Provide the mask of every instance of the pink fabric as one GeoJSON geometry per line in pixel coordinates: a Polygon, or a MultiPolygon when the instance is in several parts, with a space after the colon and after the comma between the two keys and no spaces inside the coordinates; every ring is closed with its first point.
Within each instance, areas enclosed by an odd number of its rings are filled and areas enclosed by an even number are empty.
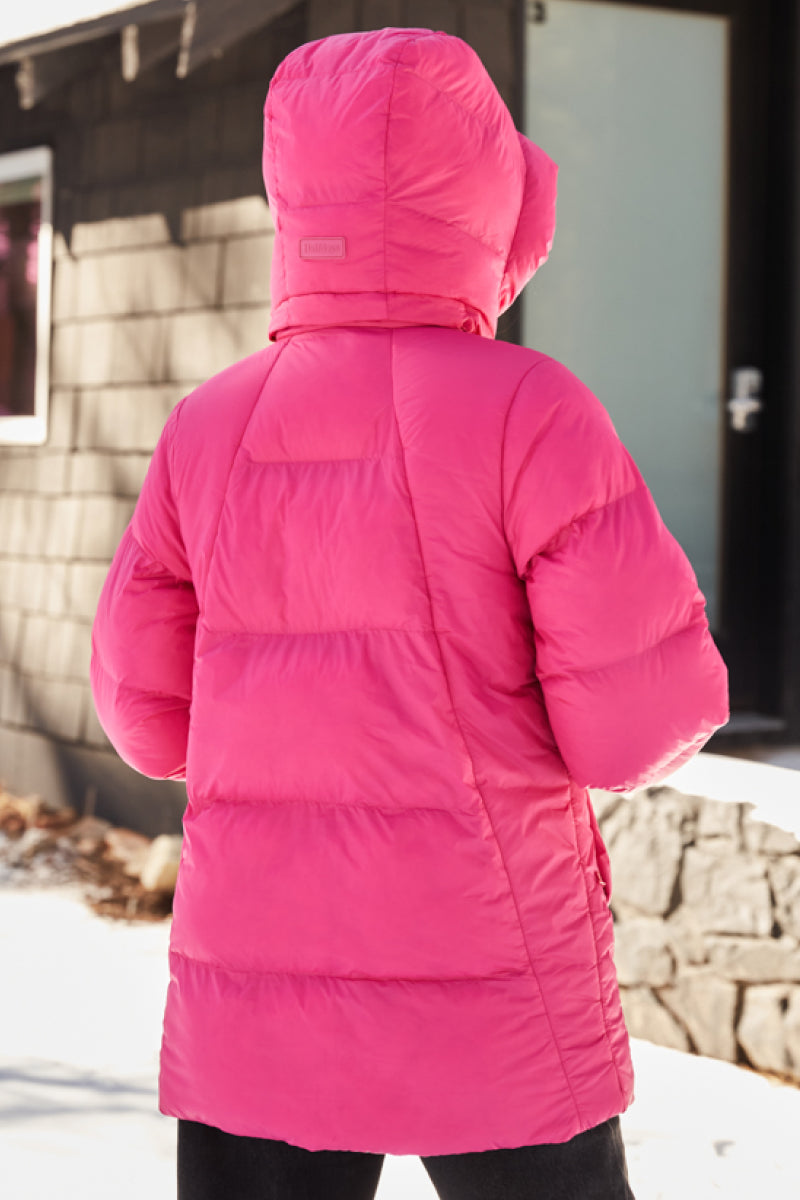
{"type": "Polygon", "coordinates": [[[102,595],[94,630],[93,683],[99,717],[124,759],[148,775],[188,779],[184,850],[175,904],[161,1078],[161,1109],[236,1133],[283,1139],[304,1147],[431,1155],[563,1140],[623,1110],[631,1100],[632,1072],[614,970],[607,861],[585,787],[628,788],[656,779],[694,752],[727,717],[726,672],[709,634],[695,578],[598,401],[563,367],[536,352],[491,340],[497,317],[546,254],[552,237],[555,167],[519,135],[477,58],[461,41],[431,32],[385,30],[304,45],[277,70],[267,104],[265,171],[275,223],[273,345],[225,371],[181,402],[168,422],[102,595]],[[345,257],[301,257],[301,249],[340,251],[345,257]]]}

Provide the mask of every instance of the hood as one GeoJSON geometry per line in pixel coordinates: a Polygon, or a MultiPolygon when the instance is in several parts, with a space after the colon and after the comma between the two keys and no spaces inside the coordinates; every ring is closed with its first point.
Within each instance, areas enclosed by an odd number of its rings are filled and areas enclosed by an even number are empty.
{"type": "Polygon", "coordinates": [[[394,326],[440,325],[494,337],[497,321],[549,253],[555,226],[556,166],[542,150],[516,131],[512,118],[476,53],[461,39],[423,29],[386,29],[335,36],[300,46],[281,63],[272,79],[265,107],[264,179],[276,231],[272,268],[272,340],[302,330],[344,325],[394,326]]]}

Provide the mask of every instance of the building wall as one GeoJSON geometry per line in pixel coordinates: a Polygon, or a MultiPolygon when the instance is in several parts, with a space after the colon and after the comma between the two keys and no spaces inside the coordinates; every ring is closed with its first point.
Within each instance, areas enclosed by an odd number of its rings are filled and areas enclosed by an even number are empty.
{"type": "Polygon", "coordinates": [[[19,110],[12,67],[0,71],[0,151],[46,142],[54,147],[55,228],[49,440],[44,447],[0,447],[0,777],[15,791],[36,791],[156,832],[176,826],[185,796],[180,785],[147,782],[117,760],[96,720],[88,683],[91,621],[108,564],[128,520],[155,444],[173,404],[205,378],[265,343],[268,323],[271,228],[260,173],[263,103],[271,72],[283,56],[305,39],[305,12],[303,6],[183,82],[175,79],[172,59],[128,85],[121,78],[117,37],[98,42],[96,67],[28,113],[19,110]]]}
{"type": "Polygon", "coordinates": [[[0,447],[0,780],[17,793],[32,791],[156,834],[177,827],[185,798],[182,785],[149,782],[118,762],[96,720],[88,684],[91,621],[108,564],[132,511],[152,451],[173,404],[205,378],[263,345],[267,337],[272,230],[261,181],[262,108],[271,72],[286,53],[304,40],[350,29],[421,24],[460,34],[477,47],[507,101],[514,106],[516,5],[511,0],[407,2],[311,0],[183,81],[175,79],[173,58],[129,84],[121,79],[117,36],[96,43],[96,66],[27,113],[18,108],[13,67],[0,68],[0,152],[46,143],[54,148],[55,229],[49,438],[45,447],[0,447]]]}

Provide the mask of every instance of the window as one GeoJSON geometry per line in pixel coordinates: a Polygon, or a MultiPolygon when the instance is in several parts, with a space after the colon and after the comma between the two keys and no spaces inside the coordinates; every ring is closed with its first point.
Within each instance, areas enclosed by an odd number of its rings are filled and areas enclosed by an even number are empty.
{"type": "Polygon", "coordinates": [[[51,256],[52,252],[52,153],[49,148],[39,147],[0,155],[0,443],[42,443],[46,440],[49,381],[51,256]]]}

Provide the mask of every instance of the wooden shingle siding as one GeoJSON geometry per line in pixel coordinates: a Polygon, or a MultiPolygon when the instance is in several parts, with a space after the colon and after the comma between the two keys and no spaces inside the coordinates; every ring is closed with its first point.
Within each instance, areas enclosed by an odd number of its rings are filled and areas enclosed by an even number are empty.
{"type": "Polygon", "coordinates": [[[0,151],[47,143],[54,148],[55,220],[49,436],[44,447],[0,447],[0,775],[10,787],[81,805],[95,787],[98,810],[150,830],[174,827],[182,809],[181,785],[151,783],[123,766],[109,747],[94,714],[88,681],[91,621],[108,564],[130,515],[156,441],[174,404],[204,378],[263,345],[267,338],[272,228],[261,181],[262,109],[271,73],[284,55],[306,38],[305,9],[301,6],[185,80],[175,79],[173,62],[164,62],[128,84],[120,78],[118,38],[98,41],[92,69],[27,112],[19,109],[11,64],[0,69],[0,151]]]}

